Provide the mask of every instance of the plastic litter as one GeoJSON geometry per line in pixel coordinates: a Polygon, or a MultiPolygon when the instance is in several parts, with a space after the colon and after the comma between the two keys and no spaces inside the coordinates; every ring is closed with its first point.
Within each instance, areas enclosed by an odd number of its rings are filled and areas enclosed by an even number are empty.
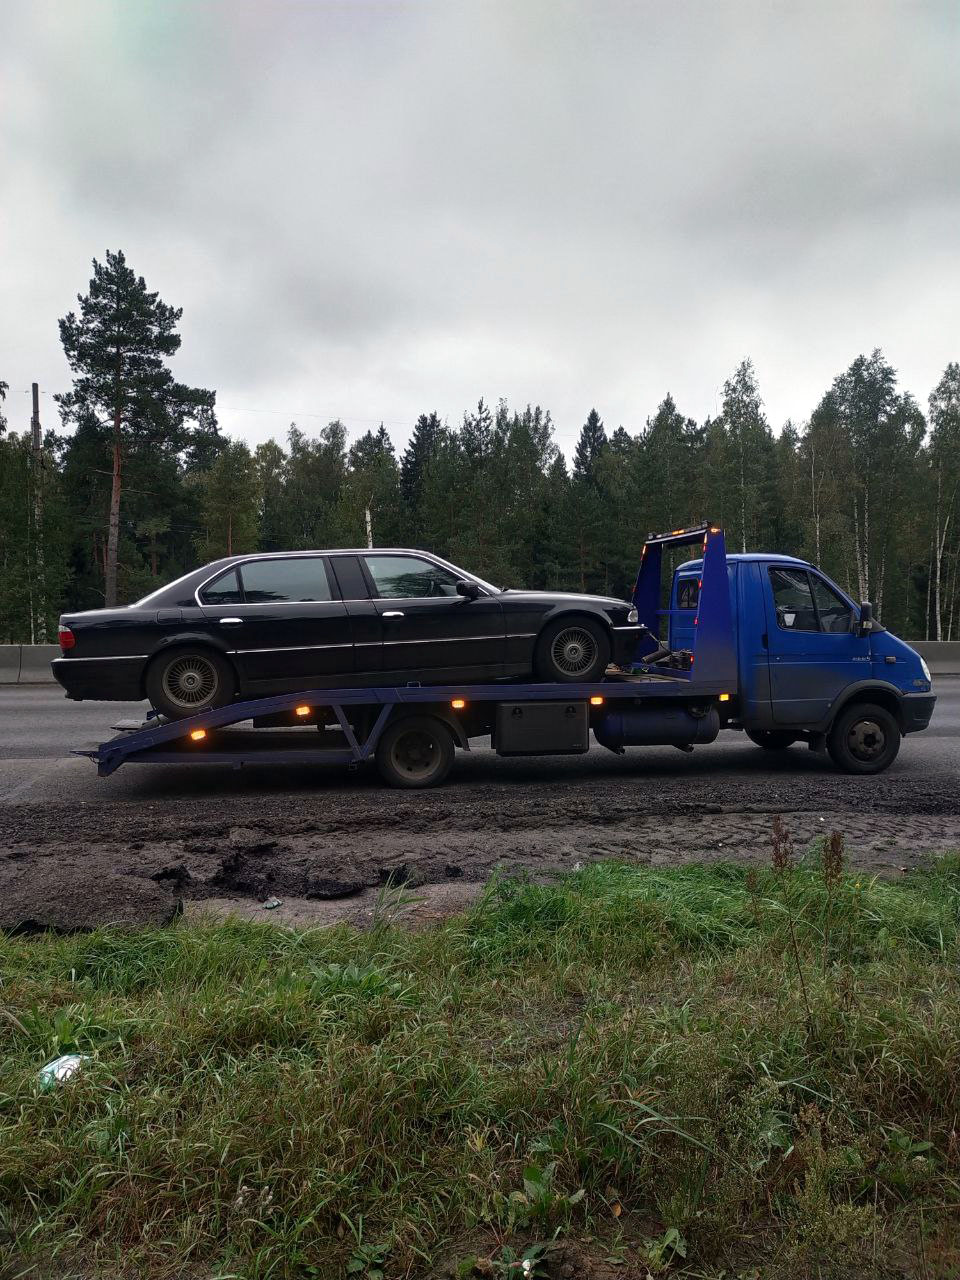
{"type": "Polygon", "coordinates": [[[49,1088],[68,1080],[81,1070],[85,1063],[91,1060],[90,1056],[85,1054],[67,1054],[61,1056],[42,1067],[38,1074],[38,1079],[42,1086],[49,1088]]]}
{"type": "Polygon", "coordinates": [[[273,910],[282,906],[282,901],[274,897],[271,897],[262,903],[262,909],[269,910],[273,910]]]}

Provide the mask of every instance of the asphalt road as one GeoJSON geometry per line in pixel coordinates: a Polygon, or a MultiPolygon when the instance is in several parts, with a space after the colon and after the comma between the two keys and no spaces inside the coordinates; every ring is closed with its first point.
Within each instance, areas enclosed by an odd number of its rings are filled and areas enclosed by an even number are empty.
{"type": "Polygon", "coordinates": [[[118,719],[140,717],[144,706],[69,702],[52,686],[0,687],[0,905],[33,888],[47,901],[58,896],[71,875],[80,906],[110,882],[168,888],[211,908],[259,912],[262,897],[278,892],[286,905],[273,919],[327,919],[330,900],[359,894],[394,877],[446,892],[484,879],[496,867],[540,874],[604,856],[662,865],[692,859],[767,859],[773,814],[783,814],[800,850],[831,828],[844,832],[851,862],[887,874],[915,865],[926,853],[960,849],[960,678],[943,678],[937,683],[938,703],[930,729],[906,739],[894,767],[877,777],[857,778],[838,773],[827,758],[802,746],[772,755],[732,732],[688,755],[669,748],[633,749],[620,758],[598,747],[579,757],[500,759],[487,747],[461,753],[447,785],[427,792],[399,792],[383,787],[371,766],[352,773],[337,766],[257,767],[237,771],[219,766],[128,765],[102,780],[90,761],[70,755],[70,749],[96,746],[118,719]]]}
{"type": "MultiPolygon", "coordinates": [[[[58,686],[29,686],[0,686],[0,806],[22,800],[74,800],[86,804],[166,796],[215,794],[227,789],[238,793],[311,789],[347,794],[372,782],[365,772],[349,775],[340,767],[282,770],[266,767],[237,772],[216,767],[127,766],[107,780],[98,780],[92,763],[70,755],[73,748],[91,748],[112,735],[111,726],[121,719],[141,719],[147,705],[67,701],[58,686]]],[[[636,748],[620,758],[595,745],[585,757],[501,759],[486,747],[459,754],[451,782],[461,787],[498,785],[507,788],[537,780],[578,786],[608,778],[657,779],[695,789],[717,775],[751,785],[759,798],[769,785],[782,785],[785,775],[837,778],[829,760],[798,746],[783,756],[762,752],[739,733],[723,733],[716,743],[686,755],[671,748],[636,748]]],[[[898,760],[886,776],[907,788],[934,775],[960,785],[960,678],[941,678],[936,687],[938,702],[929,730],[905,739],[898,760]]],[[[854,792],[863,780],[846,778],[843,782],[854,792]]]]}

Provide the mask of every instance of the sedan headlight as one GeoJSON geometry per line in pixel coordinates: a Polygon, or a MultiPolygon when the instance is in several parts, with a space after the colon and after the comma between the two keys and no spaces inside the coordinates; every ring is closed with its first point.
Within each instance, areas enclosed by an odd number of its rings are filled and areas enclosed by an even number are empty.
{"type": "Polygon", "coordinates": [[[638,621],[638,610],[634,607],[629,610],[627,617],[627,624],[636,624],[638,621]]]}
{"type": "Polygon", "coordinates": [[[920,658],[920,663],[923,674],[928,683],[932,683],[932,676],[928,665],[922,656],[920,658]]]}

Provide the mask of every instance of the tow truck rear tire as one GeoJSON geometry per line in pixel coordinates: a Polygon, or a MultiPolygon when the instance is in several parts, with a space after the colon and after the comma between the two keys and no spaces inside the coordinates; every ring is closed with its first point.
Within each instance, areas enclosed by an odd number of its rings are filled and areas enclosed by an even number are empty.
{"type": "Polygon", "coordinates": [[[746,735],[754,744],[767,750],[784,750],[793,745],[797,740],[795,735],[786,731],[764,730],[747,730],[746,735]]]}
{"type": "Polygon", "coordinates": [[[455,749],[454,739],[449,727],[436,717],[428,716],[406,717],[388,725],[381,736],[376,749],[376,760],[378,771],[385,782],[394,787],[408,789],[423,788],[438,785],[447,777],[454,761],[455,749]]]}
{"type": "Polygon", "coordinates": [[[827,737],[828,752],[838,769],[851,774],[873,774],[881,772],[891,764],[898,754],[901,738],[900,728],[894,716],[887,709],[875,704],[857,703],[840,711],[827,737]]]}

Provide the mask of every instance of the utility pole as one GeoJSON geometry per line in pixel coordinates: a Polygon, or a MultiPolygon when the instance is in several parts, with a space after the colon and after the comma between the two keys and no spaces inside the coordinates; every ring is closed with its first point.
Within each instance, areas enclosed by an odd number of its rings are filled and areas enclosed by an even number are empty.
{"type": "Polygon", "coordinates": [[[35,594],[33,583],[31,587],[31,643],[46,643],[46,613],[44,593],[45,569],[44,562],[42,476],[43,467],[38,383],[32,382],[31,465],[33,484],[33,535],[35,594]]]}

